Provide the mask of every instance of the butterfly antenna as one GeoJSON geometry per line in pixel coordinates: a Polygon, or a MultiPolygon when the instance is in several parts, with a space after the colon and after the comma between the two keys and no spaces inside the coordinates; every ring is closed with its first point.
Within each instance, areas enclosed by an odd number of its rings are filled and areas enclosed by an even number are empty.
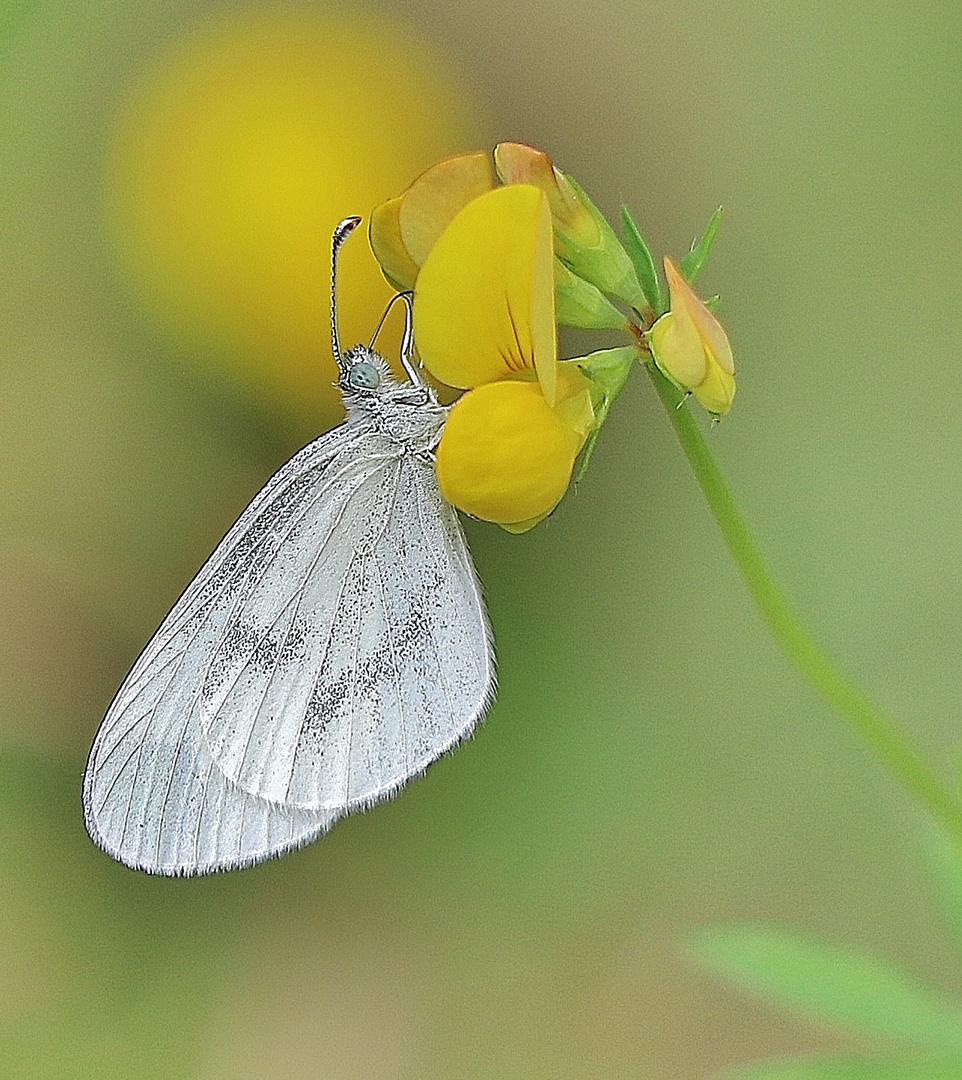
{"type": "Polygon", "coordinates": [[[335,228],[332,241],[331,315],[332,342],[334,357],[339,369],[343,371],[343,361],[339,342],[337,312],[337,272],[338,254],[341,246],[347,238],[361,222],[361,218],[357,215],[343,219],[335,228]]]}

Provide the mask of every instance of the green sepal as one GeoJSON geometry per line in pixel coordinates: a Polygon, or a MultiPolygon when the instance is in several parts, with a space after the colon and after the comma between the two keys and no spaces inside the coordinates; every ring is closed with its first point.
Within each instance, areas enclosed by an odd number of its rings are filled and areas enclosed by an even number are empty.
{"type": "Polygon", "coordinates": [[[646,300],[656,317],[664,313],[665,309],[659,277],[650,251],[638,227],[626,206],[622,206],[621,211],[625,249],[633,265],[646,300]]]}
{"type": "Polygon", "coordinates": [[[555,258],[555,285],[556,321],[561,325],[583,329],[626,329],[626,317],[604,295],[597,287],[576,274],[559,260],[555,258]]]}
{"type": "Polygon", "coordinates": [[[906,1042],[962,1060],[962,1007],[956,1001],[917,982],[883,961],[839,947],[805,939],[775,928],[705,929],[693,938],[695,955],[739,986],[764,998],[811,1013],[842,1028],[906,1042]]]}
{"type": "Polygon", "coordinates": [[[583,449],[575,481],[579,483],[585,474],[599,434],[612,405],[624,387],[632,367],[638,358],[637,350],[631,346],[623,346],[594,352],[573,361],[592,383],[592,401],[595,413],[595,425],[583,449]]]}
{"type": "Polygon", "coordinates": [[[702,236],[682,260],[679,265],[679,269],[684,278],[691,284],[699,273],[711,250],[719,227],[722,215],[722,208],[720,207],[714,211],[702,236]]]}
{"type": "Polygon", "coordinates": [[[598,243],[590,247],[575,243],[559,229],[555,229],[556,253],[573,272],[593,284],[603,292],[622,300],[633,307],[637,307],[644,297],[634,266],[621,243],[605,218],[584,191],[570,175],[564,174],[565,178],[583,205],[590,213],[598,230],[598,243]]]}

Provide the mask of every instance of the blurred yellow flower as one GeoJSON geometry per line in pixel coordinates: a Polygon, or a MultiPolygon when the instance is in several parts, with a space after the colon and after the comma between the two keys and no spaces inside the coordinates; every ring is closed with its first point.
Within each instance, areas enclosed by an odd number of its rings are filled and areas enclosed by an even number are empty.
{"type": "Polygon", "coordinates": [[[669,258],[665,257],[664,264],[671,297],[670,311],[657,320],[647,336],[654,360],[659,369],[679,387],[692,393],[705,409],[714,415],[723,415],[730,410],[735,392],[734,363],[732,351],[725,331],[703,301],[697,296],[669,258]]]}
{"type": "MultiPolygon", "coordinates": [[[[373,205],[397,190],[415,172],[471,137],[466,110],[455,82],[424,46],[390,19],[357,12],[279,5],[200,22],[135,81],[116,127],[107,162],[108,217],[127,277],[162,325],[192,355],[219,361],[230,376],[316,428],[319,419],[334,420],[340,405],[329,342],[329,253],[332,228],[350,210],[373,205]]],[[[345,340],[366,340],[390,292],[364,245],[344,250],[339,308],[345,340]]]]}
{"type": "Polygon", "coordinates": [[[432,375],[451,386],[468,389],[451,410],[437,453],[437,473],[444,498],[460,509],[513,531],[524,531],[552,512],[566,490],[575,460],[593,426],[594,417],[588,381],[573,365],[559,365],[557,358],[551,216],[546,196],[530,184],[491,189],[468,202],[447,224],[426,256],[414,287],[415,337],[422,362],[432,375]]]}

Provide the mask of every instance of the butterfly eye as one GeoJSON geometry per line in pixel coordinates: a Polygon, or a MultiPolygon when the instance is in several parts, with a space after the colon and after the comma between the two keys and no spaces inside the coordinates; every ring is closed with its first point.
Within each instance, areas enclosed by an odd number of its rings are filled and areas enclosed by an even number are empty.
{"type": "Polygon", "coordinates": [[[366,361],[361,361],[352,365],[349,371],[348,382],[352,388],[375,389],[379,386],[379,372],[374,365],[366,361]]]}

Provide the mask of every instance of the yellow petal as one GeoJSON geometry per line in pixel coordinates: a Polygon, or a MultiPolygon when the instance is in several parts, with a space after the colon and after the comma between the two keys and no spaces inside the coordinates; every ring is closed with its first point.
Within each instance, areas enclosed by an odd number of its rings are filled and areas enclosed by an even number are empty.
{"type": "MultiPolygon", "coordinates": [[[[550,211],[546,199],[542,196],[538,208],[532,265],[531,292],[527,317],[529,322],[534,365],[547,405],[554,406],[557,395],[557,330],[555,304],[553,241],[550,211]]],[[[518,282],[518,292],[522,290],[524,282],[518,282]]]]}
{"type": "Polygon", "coordinates": [[[493,188],[492,170],[488,154],[478,152],[446,159],[431,167],[415,180],[401,198],[402,202],[399,213],[399,227],[404,246],[415,264],[422,266],[440,235],[461,209],[478,196],[493,188]]]}
{"type": "Polygon", "coordinates": [[[585,440],[565,425],[547,404],[537,382],[509,380],[480,386],[464,395],[450,412],[437,453],[437,473],[442,494],[449,502],[469,514],[498,524],[529,527],[552,511],[568,487],[574,461],[585,440]]]}
{"type": "Polygon", "coordinates": [[[416,339],[421,360],[435,377],[451,386],[467,388],[501,379],[526,369],[537,373],[546,402],[555,402],[557,359],[550,215],[544,194],[530,185],[514,185],[490,191],[463,207],[438,240],[421,270],[415,289],[414,314],[416,339]]]}
{"type": "Polygon", "coordinates": [[[706,379],[692,390],[694,396],[705,409],[715,415],[724,415],[730,410],[735,393],[735,380],[733,375],[712,359],[708,360],[706,379]]]}
{"type": "Polygon", "coordinates": [[[680,386],[688,390],[698,385],[705,379],[707,372],[707,358],[700,338],[691,320],[685,313],[672,310],[659,318],[650,331],[649,338],[653,356],[659,368],[680,386]]]}
{"type": "Polygon", "coordinates": [[[503,530],[512,534],[522,534],[530,530],[536,525],[549,516],[550,510],[522,522],[507,523],[503,522],[498,523],[503,530]]]}
{"type": "Polygon", "coordinates": [[[385,276],[392,285],[400,292],[408,291],[413,288],[419,269],[408,252],[403,242],[400,227],[400,213],[403,197],[399,197],[381,204],[372,211],[369,230],[369,237],[372,250],[385,276]]]}

